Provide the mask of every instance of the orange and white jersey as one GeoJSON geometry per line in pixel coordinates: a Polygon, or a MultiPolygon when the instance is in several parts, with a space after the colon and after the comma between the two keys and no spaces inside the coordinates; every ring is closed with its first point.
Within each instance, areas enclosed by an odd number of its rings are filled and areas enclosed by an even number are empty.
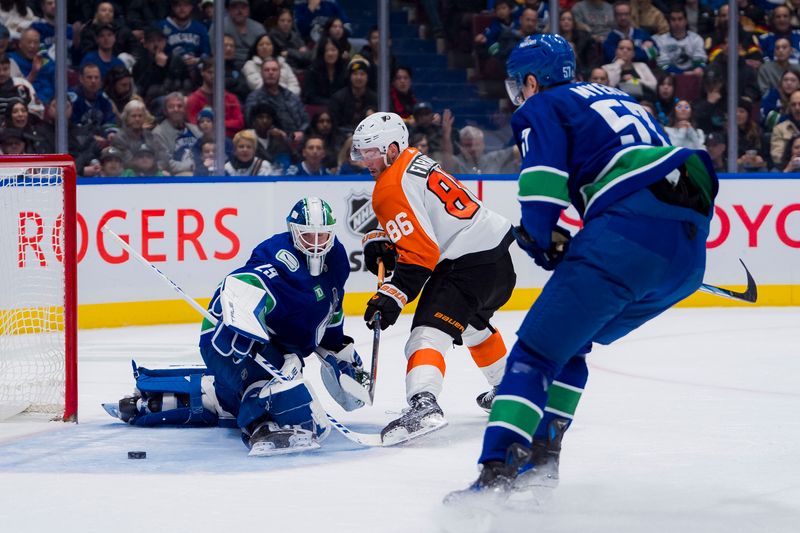
{"type": "Polygon", "coordinates": [[[443,260],[454,260],[468,254],[490,250],[498,247],[510,230],[511,224],[507,219],[483,206],[476,196],[454,177],[441,169],[438,163],[413,148],[408,148],[402,152],[394,163],[379,175],[372,197],[372,206],[379,222],[396,246],[399,263],[421,266],[432,271],[443,260]]]}

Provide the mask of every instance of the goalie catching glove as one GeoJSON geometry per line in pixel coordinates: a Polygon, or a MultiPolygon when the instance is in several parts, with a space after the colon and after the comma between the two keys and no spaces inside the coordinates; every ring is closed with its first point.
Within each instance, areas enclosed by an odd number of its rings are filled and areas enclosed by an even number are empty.
{"type": "Polygon", "coordinates": [[[545,270],[552,271],[562,261],[568,250],[571,238],[570,233],[559,226],[555,226],[551,235],[551,240],[544,248],[527,232],[522,224],[512,228],[512,233],[519,247],[532,257],[535,263],[545,270]]]}
{"type": "Polygon", "coordinates": [[[387,234],[382,229],[376,229],[365,234],[362,239],[362,246],[364,254],[365,267],[372,273],[377,276],[378,274],[378,259],[382,260],[388,277],[395,269],[397,260],[397,253],[394,245],[387,234]]]}
{"type": "Polygon", "coordinates": [[[347,411],[352,411],[370,403],[368,390],[369,376],[363,369],[362,361],[355,349],[353,339],[345,336],[343,346],[337,351],[327,349],[320,346],[315,351],[320,361],[320,371],[322,380],[331,397],[347,411]]]}

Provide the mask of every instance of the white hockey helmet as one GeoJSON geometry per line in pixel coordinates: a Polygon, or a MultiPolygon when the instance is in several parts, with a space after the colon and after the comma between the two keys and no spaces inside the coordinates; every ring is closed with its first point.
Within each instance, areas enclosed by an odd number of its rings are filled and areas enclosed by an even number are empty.
{"type": "Polygon", "coordinates": [[[408,130],[403,120],[399,115],[389,112],[376,112],[362,120],[354,131],[350,156],[352,160],[360,161],[365,159],[363,151],[371,151],[368,149],[376,149],[374,154],[382,156],[385,164],[389,165],[386,156],[389,146],[393,143],[397,143],[400,153],[408,147],[408,130]]]}
{"type": "Polygon", "coordinates": [[[309,273],[313,276],[317,276],[322,273],[326,255],[333,246],[335,238],[335,226],[336,222],[330,204],[317,197],[307,197],[300,200],[295,204],[287,217],[287,226],[292,236],[294,247],[306,256],[309,273]]]}

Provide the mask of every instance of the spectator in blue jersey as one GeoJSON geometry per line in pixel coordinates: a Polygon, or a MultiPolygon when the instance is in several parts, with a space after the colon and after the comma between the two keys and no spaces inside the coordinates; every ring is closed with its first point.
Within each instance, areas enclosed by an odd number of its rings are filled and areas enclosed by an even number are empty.
{"type": "Polygon", "coordinates": [[[0,22],[0,56],[6,55],[8,48],[10,37],[10,33],[7,27],[0,22]]]}
{"type": "Polygon", "coordinates": [[[477,508],[502,509],[507,497],[529,509],[547,505],[542,501],[558,485],[561,443],[572,424],[589,376],[587,361],[595,344],[611,345],[697,291],[702,283],[706,262],[706,245],[719,184],[707,152],[671,146],[663,130],[629,95],[574,81],[575,61],[571,46],[558,35],[543,35],[524,40],[512,53],[507,64],[509,96],[518,107],[511,124],[522,159],[518,182],[521,222],[512,230],[517,243],[536,265],[552,273],[521,324],[493,402],[478,461],[481,466],[477,480],[466,489],[448,494],[444,503],[467,510],[477,508]],[[583,227],[574,235],[558,224],[563,211],[571,206],[579,213],[583,227]]]}
{"type": "Polygon", "coordinates": [[[800,63],[800,30],[791,28],[791,13],[788,7],[783,4],[774,8],[770,16],[770,32],[759,36],[759,42],[765,61],[769,61],[774,59],[775,43],[778,38],[784,38],[789,40],[791,47],[789,61],[794,64],[800,63]]]}
{"type": "Polygon", "coordinates": [[[788,112],[789,106],[788,104],[790,95],[795,91],[800,89],[800,72],[793,70],[787,70],[781,76],[777,89],[772,89],[767,92],[762,99],[761,104],[761,109],[762,125],[766,131],[771,131],[777,123],[783,120],[788,112]]]}
{"type": "Polygon", "coordinates": [[[669,19],[670,32],[653,37],[659,48],[657,63],[663,71],[679,74],[690,74],[696,76],[703,76],[707,60],[703,39],[697,34],[689,30],[685,9],[681,6],[674,6],[670,8],[669,19]]]}
{"type": "Polygon", "coordinates": [[[194,164],[192,149],[201,135],[200,131],[196,125],[188,123],[186,113],[186,98],[181,92],[173,92],[164,97],[164,110],[165,118],[153,131],[154,135],[158,138],[167,150],[169,158],[169,166],[168,171],[173,175],[192,171],[194,164]]]}
{"type": "Polygon", "coordinates": [[[40,39],[38,31],[31,27],[22,31],[17,49],[7,54],[11,62],[11,76],[24,78],[32,85],[40,100],[45,101],[52,99],[55,89],[55,62],[45,53],[40,53],[40,39]]]}
{"type": "MultiPolygon", "coordinates": [[[[206,163],[207,155],[203,153],[203,147],[205,143],[210,142],[214,144],[213,149],[216,153],[216,142],[214,128],[215,113],[211,107],[204,107],[197,115],[197,126],[202,136],[196,142],[192,149],[194,159],[195,173],[201,172],[197,175],[202,175],[203,166],[207,172],[210,166],[206,163]]],[[[233,144],[231,138],[225,137],[223,145],[226,161],[230,158],[233,153],[233,144]]]]}
{"type": "Polygon", "coordinates": [[[269,104],[262,103],[254,106],[250,112],[249,121],[256,136],[256,156],[270,162],[274,173],[283,174],[292,162],[293,155],[289,136],[286,132],[275,126],[277,118],[275,111],[269,104]]]}
{"type": "MultiPolygon", "coordinates": [[[[248,0],[229,0],[227,4],[227,14],[224,19],[223,30],[224,33],[233,37],[235,48],[235,52],[234,63],[237,69],[241,69],[245,63],[250,57],[249,55],[252,48],[256,43],[257,39],[265,32],[264,26],[250,18],[250,6],[248,0]]],[[[208,31],[208,35],[214,36],[214,24],[212,23],[208,31]]]]}
{"type": "Polygon", "coordinates": [[[299,97],[288,90],[279,85],[281,65],[275,58],[268,58],[263,61],[261,70],[263,82],[262,88],[253,92],[247,97],[245,105],[245,116],[249,117],[253,108],[258,104],[265,103],[274,109],[276,114],[278,127],[286,132],[289,138],[289,142],[293,144],[301,141],[304,131],[309,125],[308,115],[299,97]]]}
{"type": "Polygon", "coordinates": [[[474,41],[479,57],[495,56],[503,62],[520,38],[515,26],[515,21],[513,15],[514,4],[513,0],[498,0],[494,7],[494,17],[488,27],[481,33],[474,36],[474,41]]]}
{"type": "Polygon", "coordinates": [[[90,129],[99,142],[106,138],[106,127],[115,123],[116,119],[111,103],[102,92],[102,83],[99,66],[88,62],[80,69],[79,85],[75,91],[77,97],[73,104],[72,122],[76,124],[90,129]]]}
{"type": "Polygon", "coordinates": [[[322,165],[326,155],[324,140],[318,136],[311,135],[306,137],[303,142],[301,153],[302,158],[298,164],[290,166],[286,172],[286,176],[326,176],[332,173],[322,165]]]}
{"type": "MultiPolygon", "coordinates": [[[[97,43],[97,29],[111,25],[115,27],[116,36],[114,48],[114,53],[122,58],[133,60],[141,46],[139,39],[133,35],[126,22],[119,7],[108,1],[97,2],[94,15],[90,22],[81,28],[79,39],[81,59],[84,54],[96,49],[97,43]]],[[[91,1],[85,3],[91,6],[91,1]]]]}
{"type": "Polygon", "coordinates": [[[256,156],[256,140],[255,135],[252,130],[242,130],[235,135],[233,139],[234,152],[224,167],[225,176],[265,176],[273,174],[273,169],[269,162],[256,156]]]}
{"type": "Polygon", "coordinates": [[[101,72],[101,79],[104,81],[109,71],[112,67],[119,66],[126,68],[122,60],[117,57],[114,53],[114,48],[116,41],[116,34],[117,28],[112,24],[104,24],[95,28],[95,39],[96,49],[84,55],[79,68],[86,64],[92,63],[98,66],[101,72]]]}
{"type": "Polygon", "coordinates": [[[294,5],[294,17],[297,28],[302,38],[307,42],[317,42],[321,37],[325,23],[331,18],[336,17],[342,20],[345,28],[349,32],[350,30],[349,21],[342,9],[335,1],[327,0],[308,0],[304,2],[299,2],[294,5]]]}
{"type": "MultiPolygon", "coordinates": [[[[45,50],[49,49],[55,42],[56,0],[41,0],[40,6],[42,13],[42,18],[32,23],[30,27],[36,29],[40,35],[41,47],[45,50]]],[[[80,29],[82,25],[78,22],[66,27],[66,35],[69,46],[69,56],[72,64],[78,64],[81,52],[80,47],[80,29]]]]}
{"type": "Polygon", "coordinates": [[[188,92],[194,89],[197,84],[192,77],[196,72],[195,66],[203,59],[211,55],[208,29],[201,23],[191,18],[194,5],[193,0],[171,0],[171,15],[158,23],[167,39],[165,52],[170,58],[169,68],[174,80],[183,80],[180,89],[188,92]]]}
{"type": "Polygon", "coordinates": [[[634,56],[633,61],[646,63],[658,56],[658,49],[649,33],[642,29],[632,25],[631,6],[627,0],[618,0],[613,6],[615,25],[609,33],[603,44],[604,58],[606,63],[610,63],[615,59],[617,44],[623,38],[630,39],[634,44],[634,56]]]}

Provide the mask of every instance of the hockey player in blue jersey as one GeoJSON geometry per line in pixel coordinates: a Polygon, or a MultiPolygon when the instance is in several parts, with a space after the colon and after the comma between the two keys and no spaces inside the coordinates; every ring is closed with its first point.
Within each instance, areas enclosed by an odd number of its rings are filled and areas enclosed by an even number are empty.
{"type": "Polygon", "coordinates": [[[241,428],[243,440],[251,448],[250,455],[267,455],[316,449],[331,430],[324,411],[302,376],[303,358],[315,353],[319,356],[323,382],[331,395],[346,411],[361,407],[368,395],[362,383],[366,376],[351,339],[343,334],[342,296],[349,271],[349,262],[344,247],[334,236],[335,220],[329,204],[311,196],[296,203],[287,218],[288,232],[276,234],[258,245],[245,265],[231,272],[215,291],[208,309],[218,320],[216,326],[206,319],[202,323],[199,348],[207,368],[174,368],[154,370],[134,367],[137,391],[106,410],[133,425],[217,425],[241,428]],[[253,359],[257,353],[292,379],[285,382],[275,378],[253,359]]]}
{"type": "Polygon", "coordinates": [[[509,96],[519,108],[512,117],[513,132],[522,157],[519,185],[522,224],[514,230],[517,243],[541,267],[553,273],[521,325],[494,402],[484,436],[479,477],[469,488],[447,495],[445,504],[500,500],[521,493],[529,494],[557,484],[561,439],[571,422],[588,376],[585,358],[594,343],[608,344],[625,335],[694,292],[701,285],[705,267],[705,245],[718,184],[708,153],[671,146],[661,126],[633,99],[619,90],[593,83],[572,83],[576,65],[573,50],[561,36],[546,34],[527,37],[513,50],[507,62],[509,96]],[[557,224],[561,211],[571,204],[580,212],[584,227],[573,237],[557,224]]]}

